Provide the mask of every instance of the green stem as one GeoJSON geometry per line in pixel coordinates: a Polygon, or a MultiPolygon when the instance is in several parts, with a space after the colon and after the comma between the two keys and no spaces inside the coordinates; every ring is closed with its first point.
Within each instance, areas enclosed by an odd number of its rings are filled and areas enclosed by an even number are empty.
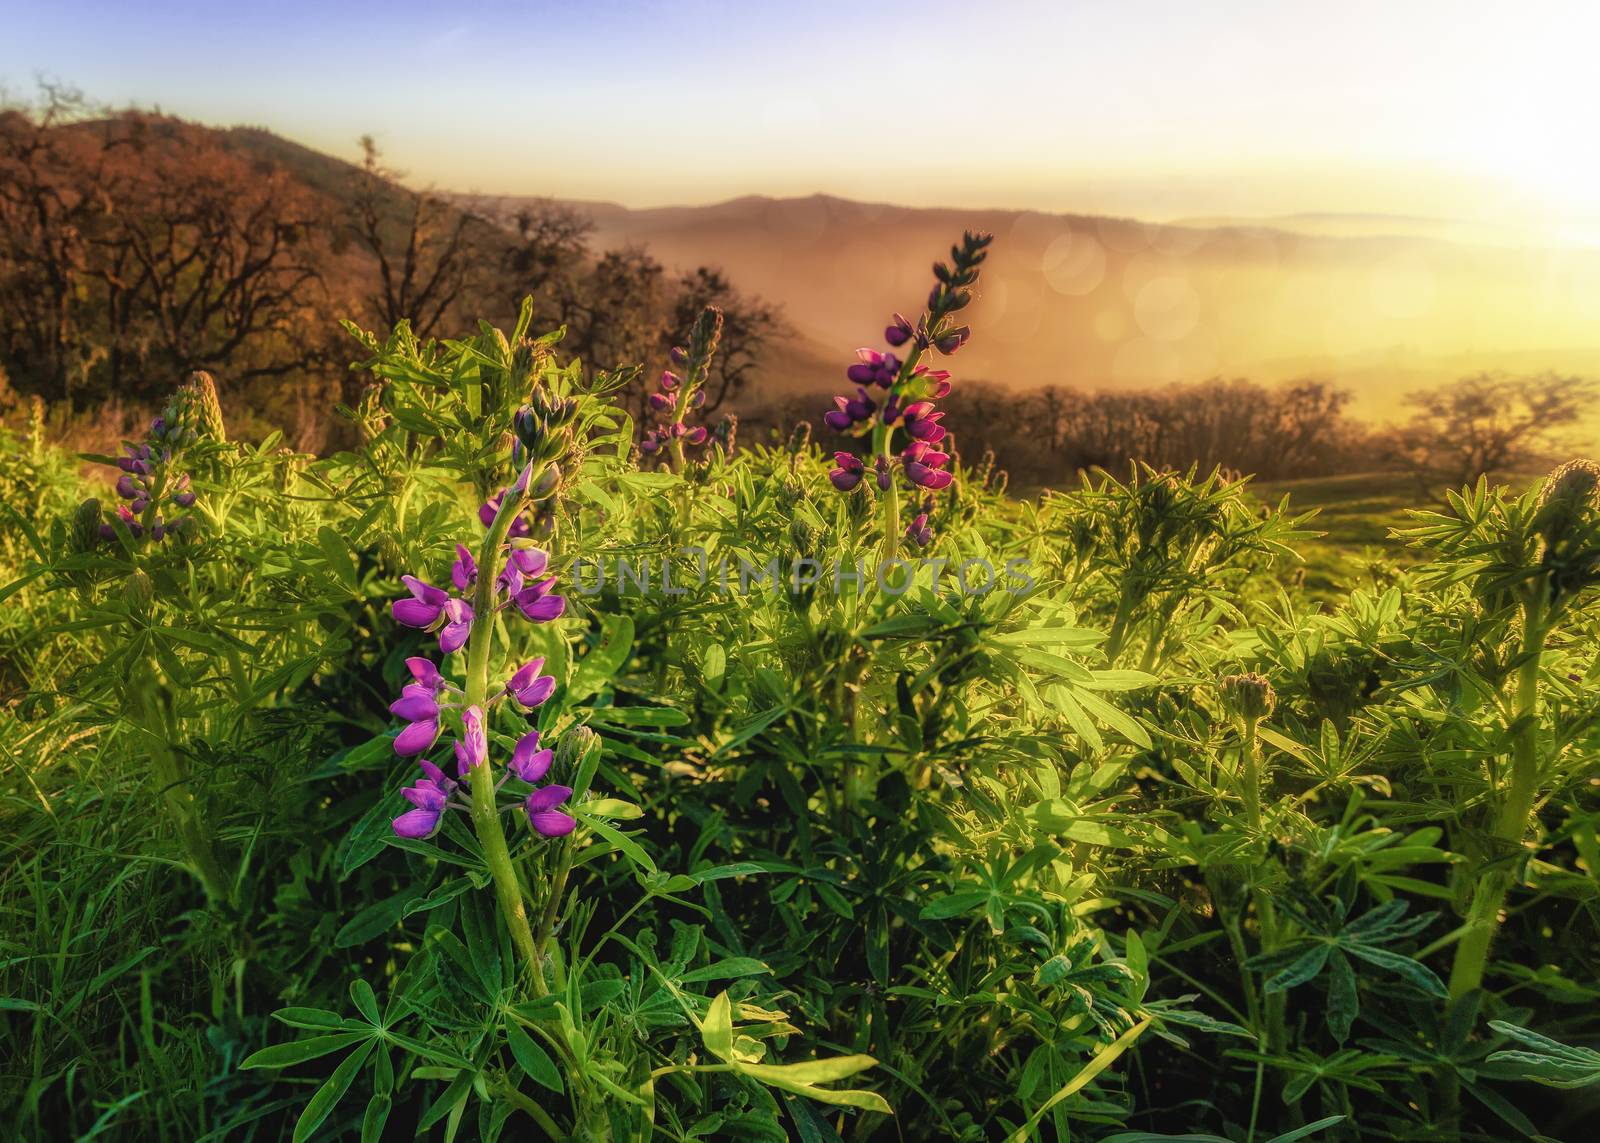
{"type": "Polygon", "coordinates": [[[1515,849],[1524,838],[1540,784],[1537,715],[1541,661],[1547,636],[1543,600],[1537,595],[1524,603],[1523,659],[1518,672],[1516,693],[1511,718],[1517,729],[1512,744],[1510,785],[1494,817],[1490,835],[1492,852],[1490,863],[1476,880],[1462,935],[1457,945],[1449,982],[1450,997],[1457,1001],[1481,985],[1500,915],[1513,882],[1512,860],[1502,854],[1515,849]]]}
{"type": "MultiPolygon", "coordinates": [[[[551,880],[546,903],[534,935],[534,950],[535,962],[542,964],[545,947],[553,931],[563,898],[573,859],[572,839],[569,835],[561,844],[555,872],[551,880]]],[[[538,995],[545,995],[546,988],[542,972],[535,972],[535,989],[538,995]]]]}
{"type": "Polygon", "coordinates": [[[188,788],[188,776],[175,754],[160,731],[151,733],[151,764],[163,788],[163,796],[171,813],[175,827],[186,854],[213,908],[232,905],[229,881],[216,854],[209,832],[202,822],[194,799],[188,788]]]}
{"type": "MultiPolygon", "coordinates": [[[[470,770],[471,819],[493,879],[500,908],[513,940],[535,981],[534,988],[542,994],[544,988],[542,969],[526,911],[523,888],[514,868],[498,808],[496,788],[490,766],[486,762],[470,770]]],[[[522,504],[509,490],[478,554],[473,625],[469,640],[465,702],[468,707],[484,708],[488,690],[490,654],[495,632],[495,583],[499,573],[500,546],[522,504]]],[[[540,472],[531,475],[530,487],[538,480],[540,472]]]]}

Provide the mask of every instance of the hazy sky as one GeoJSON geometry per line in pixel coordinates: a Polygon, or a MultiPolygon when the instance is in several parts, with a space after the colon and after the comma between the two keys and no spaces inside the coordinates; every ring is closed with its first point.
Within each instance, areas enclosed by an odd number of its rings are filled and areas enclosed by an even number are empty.
{"type": "Polygon", "coordinates": [[[371,132],[411,182],[458,189],[610,199],[633,205],[710,201],[747,193],[828,193],[917,205],[999,206],[1120,213],[1160,219],[1200,215],[1362,211],[1530,221],[1600,235],[1600,90],[1593,78],[1600,5],[1579,0],[1128,0],[811,3],[479,0],[434,5],[401,0],[373,3],[0,0],[0,80],[25,95],[37,74],[68,81],[100,101],[137,103],[212,123],[262,125],[317,148],[355,158],[357,136],[371,132]]]}

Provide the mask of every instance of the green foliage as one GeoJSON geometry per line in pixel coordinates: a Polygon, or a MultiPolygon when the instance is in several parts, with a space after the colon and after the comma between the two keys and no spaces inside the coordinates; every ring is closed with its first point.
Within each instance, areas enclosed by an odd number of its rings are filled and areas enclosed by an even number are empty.
{"type": "Polygon", "coordinates": [[[1478,485],[1417,524],[1418,562],[1329,602],[1313,602],[1291,582],[1307,519],[1260,508],[1243,480],[1141,469],[1015,502],[968,465],[932,517],[939,560],[895,581],[835,576],[884,551],[883,520],[828,484],[825,453],[806,442],[706,451],[668,470],[640,472],[617,396],[632,374],[586,374],[524,309],[516,327],[445,342],[359,334],[374,385],[348,410],[360,446],[321,460],[199,432],[180,443],[199,526],[161,542],[84,530],[80,502],[111,497],[50,451],[4,470],[3,609],[5,878],[0,879],[0,1081],[11,1135],[156,1139],[338,1138],[1331,1140],[1577,1137],[1584,1105],[1527,1084],[1574,1090],[1596,1078],[1597,661],[1592,503],[1478,485]],[[427,840],[394,837],[405,774],[387,707],[428,638],[390,618],[402,574],[447,568],[458,539],[483,537],[478,507],[517,477],[508,452],[514,411],[532,401],[560,441],[562,470],[534,519],[569,607],[537,628],[489,620],[509,661],[542,655],[558,688],[529,721],[552,740],[577,830],[562,839],[508,827],[503,864],[477,822],[454,814],[427,840]],[[507,916],[506,868],[534,939],[531,959],[507,916]],[[961,589],[980,561],[995,569],[995,587],[961,589]]]}

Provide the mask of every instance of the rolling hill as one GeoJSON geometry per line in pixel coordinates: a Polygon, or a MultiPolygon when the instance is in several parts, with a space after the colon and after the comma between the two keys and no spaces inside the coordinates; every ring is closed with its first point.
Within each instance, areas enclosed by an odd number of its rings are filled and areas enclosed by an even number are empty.
{"type": "MultiPolygon", "coordinates": [[[[1314,375],[1334,380],[1355,392],[1357,413],[1379,418],[1393,411],[1402,392],[1482,370],[1600,372],[1600,250],[1529,245],[1510,228],[1481,241],[1452,240],[1452,224],[1423,218],[1311,217],[1265,225],[1226,220],[1200,225],[1151,224],[1129,219],[1000,210],[914,209],[818,196],[784,199],[749,196],[709,206],[632,209],[609,203],[572,203],[595,221],[594,247],[643,244],[670,268],[718,264],[743,288],[781,303],[800,336],[791,360],[773,365],[796,385],[807,386],[820,358],[833,364],[818,386],[833,385],[853,346],[878,343],[890,311],[914,312],[929,281],[928,265],[964,227],[987,229],[997,236],[981,296],[970,313],[979,332],[960,360],[961,373],[1012,386],[1140,387],[1224,375],[1273,380],[1314,375]]],[[[509,216],[525,199],[461,196],[489,216],[509,216]]]]}

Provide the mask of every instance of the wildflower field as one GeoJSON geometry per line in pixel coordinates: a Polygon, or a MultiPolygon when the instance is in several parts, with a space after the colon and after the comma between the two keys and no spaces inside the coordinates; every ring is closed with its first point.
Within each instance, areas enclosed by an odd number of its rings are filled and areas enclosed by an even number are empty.
{"type": "Polygon", "coordinates": [[[1021,500],[941,422],[988,239],[967,234],[938,265],[926,307],[856,355],[845,396],[785,439],[751,440],[699,416],[722,316],[707,309],[661,376],[585,370],[524,306],[518,326],[438,341],[349,330],[371,384],[357,407],[332,410],[359,444],[322,459],[232,438],[211,377],[184,381],[147,435],[112,457],[63,456],[37,431],[0,437],[0,750],[0,1134],[9,1139],[1094,1140],[1456,1140],[1589,1137],[1597,1110],[1600,679],[1600,468],[1575,460],[1523,491],[1479,483],[1400,523],[1406,558],[1308,588],[1297,550],[1318,541],[1316,519],[1262,503],[1244,478],[1137,468],[1021,500]],[[650,424],[635,426],[619,398],[644,390],[650,424]]]}

